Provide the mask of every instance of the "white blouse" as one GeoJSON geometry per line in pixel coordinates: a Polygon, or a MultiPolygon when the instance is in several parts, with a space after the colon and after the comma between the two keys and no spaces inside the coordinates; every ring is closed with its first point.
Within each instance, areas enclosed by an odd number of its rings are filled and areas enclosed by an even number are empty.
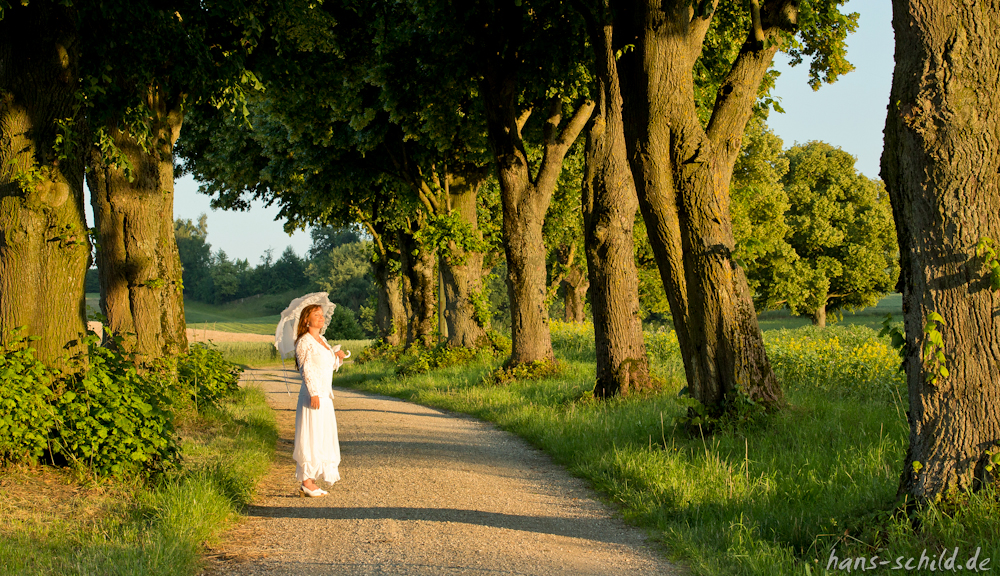
{"type": "MultiPolygon", "coordinates": [[[[295,352],[303,382],[303,387],[309,396],[328,397],[333,398],[332,387],[333,372],[339,369],[343,361],[335,355],[332,350],[320,343],[311,334],[306,333],[297,341],[295,352]]],[[[326,339],[320,336],[325,344],[326,339]]]]}

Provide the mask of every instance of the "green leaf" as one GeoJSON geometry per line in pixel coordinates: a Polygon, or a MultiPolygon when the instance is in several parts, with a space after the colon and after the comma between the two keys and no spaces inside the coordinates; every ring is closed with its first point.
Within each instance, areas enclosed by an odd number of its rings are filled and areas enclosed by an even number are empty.
{"type": "Polygon", "coordinates": [[[942,325],[946,325],[945,321],[941,315],[936,312],[932,311],[928,313],[927,318],[930,321],[934,321],[939,323],[942,325]]]}

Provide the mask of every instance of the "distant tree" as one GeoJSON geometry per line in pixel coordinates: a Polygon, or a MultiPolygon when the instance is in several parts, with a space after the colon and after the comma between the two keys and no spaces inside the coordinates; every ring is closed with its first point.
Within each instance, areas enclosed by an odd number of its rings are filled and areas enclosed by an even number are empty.
{"type": "Polygon", "coordinates": [[[99,293],[100,289],[99,278],[98,272],[96,268],[88,268],[85,279],[85,292],[89,294],[92,293],[99,293]]]}
{"type": "Polygon", "coordinates": [[[644,221],[639,215],[634,224],[634,255],[637,269],[639,308],[639,318],[643,323],[655,326],[669,323],[671,318],[669,303],[659,273],[653,250],[648,238],[644,221]]]}
{"type": "Polygon", "coordinates": [[[371,262],[373,247],[370,241],[342,244],[312,259],[306,271],[309,278],[323,290],[329,292],[331,301],[357,314],[362,306],[375,291],[371,262]]]}
{"type": "Polygon", "coordinates": [[[211,245],[207,241],[207,215],[201,214],[196,225],[191,219],[180,219],[175,221],[175,236],[182,268],[183,292],[186,297],[204,301],[210,301],[213,289],[211,269],[212,261],[211,245]]]}
{"type": "Polygon", "coordinates": [[[224,251],[220,249],[213,255],[211,263],[211,274],[213,290],[211,296],[211,302],[218,304],[237,298],[240,294],[242,279],[249,266],[246,260],[230,260],[224,251]]]}
{"type": "Polygon", "coordinates": [[[788,160],[782,153],[782,140],[770,130],[762,118],[755,118],[748,124],[742,148],[735,164],[732,182],[730,188],[732,221],[735,244],[734,258],[746,272],[748,283],[753,294],[755,306],[758,312],[783,307],[787,302],[787,295],[798,289],[794,284],[794,266],[799,257],[787,241],[788,227],[785,221],[785,214],[789,209],[788,199],[782,180],[788,170],[788,160]]]}
{"type": "Polygon", "coordinates": [[[300,288],[309,284],[310,279],[307,273],[307,262],[295,253],[289,245],[269,269],[271,280],[265,293],[275,294],[296,288],[300,288]]]}
{"type": "Polygon", "coordinates": [[[590,284],[583,238],[583,218],[581,210],[581,187],[584,165],[583,142],[579,141],[572,148],[563,163],[563,168],[545,218],[542,232],[548,255],[549,280],[548,299],[552,302],[560,291],[563,297],[563,317],[566,322],[584,322],[588,288],[590,284]]]}
{"type": "Polygon", "coordinates": [[[344,244],[362,242],[362,233],[358,228],[351,226],[340,227],[330,226],[317,226],[310,229],[310,234],[312,243],[309,249],[309,258],[314,259],[322,256],[327,252],[335,248],[344,244]]]}
{"type": "MultiPolygon", "coordinates": [[[[881,181],[869,179],[856,171],[854,156],[823,142],[811,142],[788,150],[783,154],[788,161],[788,171],[782,179],[788,198],[786,241],[798,256],[791,266],[784,265],[773,273],[792,313],[808,315],[816,325],[825,326],[828,311],[862,308],[874,305],[895,286],[899,272],[898,251],[889,198],[881,181]]],[[[776,260],[786,265],[788,259],[776,260]]]]}
{"type": "Polygon", "coordinates": [[[335,309],[329,325],[324,335],[327,339],[335,341],[340,340],[356,340],[366,338],[364,331],[357,321],[355,312],[345,306],[338,305],[335,309]]]}

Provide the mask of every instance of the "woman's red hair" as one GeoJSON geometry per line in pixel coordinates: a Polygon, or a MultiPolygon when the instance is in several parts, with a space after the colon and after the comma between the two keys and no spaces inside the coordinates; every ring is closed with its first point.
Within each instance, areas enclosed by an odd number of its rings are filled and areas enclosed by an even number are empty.
{"type": "Polygon", "coordinates": [[[309,331],[308,322],[309,317],[313,312],[315,310],[322,307],[316,304],[306,305],[301,312],[297,323],[296,334],[296,343],[305,334],[309,331]]]}

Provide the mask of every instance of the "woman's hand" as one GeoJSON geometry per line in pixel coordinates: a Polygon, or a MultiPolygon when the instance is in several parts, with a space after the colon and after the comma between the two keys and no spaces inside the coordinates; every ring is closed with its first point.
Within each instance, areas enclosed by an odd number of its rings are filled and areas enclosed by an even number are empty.
{"type": "Polygon", "coordinates": [[[320,397],[318,396],[311,396],[310,401],[310,405],[312,409],[316,409],[320,408],[320,397]]]}
{"type": "Polygon", "coordinates": [[[346,358],[346,353],[342,350],[337,350],[334,354],[342,361],[346,358]]]}

